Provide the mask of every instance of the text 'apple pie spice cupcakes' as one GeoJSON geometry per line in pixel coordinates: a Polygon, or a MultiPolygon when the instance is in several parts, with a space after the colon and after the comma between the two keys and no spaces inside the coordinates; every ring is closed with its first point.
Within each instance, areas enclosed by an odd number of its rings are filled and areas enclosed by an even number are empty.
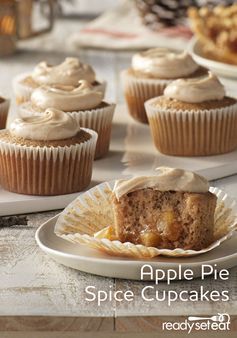
{"type": "Polygon", "coordinates": [[[180,79],[173,82],[166,87],[163,96],[158,97],[148,100],[145,105],[152,135],[156,148],[161,152],[168,155],[189,156],[202,156],[220,154],[232,151],[237,148],[237,100],[225,95],[225,89],[216,76],[209,72],[209,74],[199,78],[191,79],[180,79]]]}
{"type": "Polygon", "coordinates": [[[144,102],[151,98],[162,95],[165,88],[171,81],[178,78],[195,77],[205,74],[207,71],[194,62],[191,56],[186,52],[179,53],[163,48],[154,48],[134,55],[132,59],[132,64],[130,68],[121,72],[123,88],[129,111],[130,114],[134,119],[143,123],[148,123],[146,112],[144,106],[144,102]]]}
{"type": "Polygon", "coordinates": [[[0,131],[0,169],[1,175],[0,182],[3,188],[10,191],[18,193],[34,195],[58,195],[76,192],[82,190],[88,186],[91,180],[94,155],[96,145],[97,135],[94,131],[81,128],[75,119],[61,111],[53,109],[49,109],[39,116],[35,116],[23,119],[17,119],[12,122],[9,130],[4,130],[0,131]]]}
{"type": "Polygon", "coordinates": [[[96,79],[96,75],[93,69],[90,65],[83,63],[77,58],[71,57],[67,57],[61,64],[53,66],[48,64],[44,61],[38,64],[34,69],[32,73],[26,73],[20,74],[13,79],[13,88],[16,98],[17,105],[29,100],[33,90],[37,88],[42,85],[66,85],[77,87],[79,81],[84,80],[88,81],[94,88],[102,92],[104,97],[106,86],[106,82],[100,82],[96,79]]]}
{"type": "Polygon", "coordinates": [[[10,100],[5,98],[0,95],[0,129],[2,129],[6,128],[6,124],[9,110],[10,102],[10,100]]]}
{"type": "Polygon", "coordinates": [[[84,80],[85,81],[80,81],[77,87],[61,85],[53,86],[42,86],[33,91],[30,101],[20,105],[19,112],[20,116],[25,117],[34,114],[39,114],[46,109],[50,107],[62,110],[77,120],[80,126],[94,130],[98,133],[98,137],[95,156],[96,159],[100,158],[106,155],[109,149],[110,141],[111,137],[112,121],[115,108],[115,104],[111,104],[103,101],[103,93],[95,88],[88,82],[84,80]]]}
{"type": "Polygon", "coordinates": [[[115,220],[115,236],[122,242],[130,242],[136,244],[142,244],[149,247],[156,247],[170,249],[181,248],[185,249],[200,250],[206,247],[212,243],[214,239],[214,215],[217,197],[209,191],[209,185],[206,179],[192,172],[186,171],[180,169],[164,168],[159,168],[159,174],[155,176],[143,176],[137,177],[127,180],[120,180],[116,182],[113,190],[114,196],[113,201],[115,220]]]}

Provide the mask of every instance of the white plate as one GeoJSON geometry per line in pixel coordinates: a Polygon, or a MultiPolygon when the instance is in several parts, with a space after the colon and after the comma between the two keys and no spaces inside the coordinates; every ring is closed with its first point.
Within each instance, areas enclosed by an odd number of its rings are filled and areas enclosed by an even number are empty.
{"type": "Polygon", "coordinates": [[[226,77],[237,78],[237,66],[209,59],[203,56],[201,49],[200,44],[195,37],[191,39],[189,47],[189,51],[196,62],[202,66],[208,68],[218,75],[226,77]]]}
{"type": "Polygon", "coordinates": [[[113,257],[96,250],[90,249],[83,246],[72,244],[58,237],[54,233],[54,227],[58,216],[55,216],[40,226],[37,231],[35,236],[37,243],[41,249],[57,262],[69,267],[85,272],[107,277],[140,280],[140,269],[145,264],[150,264],[155,269],[162,269],[166,272],[169,269],[173,269],[178,272],[179,264],[182,269],[189,268],[193,270],[194,277],[201,277],[201,264],[217,264],[216,267],[219,270],[223,268],[227,269],[237,265],[237,254],[236,250],[237,244],[237,234],[212,251],[201,255],[188,258],[171,258],[159,257],[148,260],[139,260],[124,258],[113,257]]]}

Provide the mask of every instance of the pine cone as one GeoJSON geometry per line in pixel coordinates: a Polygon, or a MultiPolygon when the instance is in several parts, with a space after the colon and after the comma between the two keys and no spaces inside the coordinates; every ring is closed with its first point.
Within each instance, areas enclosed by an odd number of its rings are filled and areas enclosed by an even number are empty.
{"type": "Polygon", "coordinates": [[[158,29],[165,26],[174,26],[183,23],[186,16],[187,10],[190,6],[196,6],[196,0],[136,0],[136,4],[143,22],[146,25],[150,28],[154,30],[158,29]]]}

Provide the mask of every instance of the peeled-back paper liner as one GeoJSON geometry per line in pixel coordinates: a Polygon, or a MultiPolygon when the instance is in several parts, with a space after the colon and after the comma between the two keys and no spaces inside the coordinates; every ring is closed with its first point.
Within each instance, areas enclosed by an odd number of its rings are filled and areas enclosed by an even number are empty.
{"type": "Polygon", "coordinates": [[[6,99],[1,103],[0,104],[0,129],[2,129],[6,128],[6,125],[8,114],[9,109],[10,105],[10,100],[6,99]]]}
{"type": "Polygon", "coordinates": [[[1,185],[7,190],[25,194],[44,195],[56,195],[78,191],[84,189],[90,182],[92,172],[92,168],[97,138],[97,133],[92,130],[81,128],[92,136],[89,140],[76,144],[68,146],[48,147],[37,147],[21,145],[0,141],[0,155],[1,185]],[[61,177],[67,177],[67,181],[62,184],[61,177]]]}
{"type": "Polygon", "coordinates": [[[154,79],[142,78],[136,77],[129,73],[129,70],[126,70],[121,73],[121,77],[126,100],[129,110],[130,115],[135,119],[143,123],[148,123],[147,117],[144,105],[145,101],[152,98],[163,94],[163,92],[166,87],[172,80],[158,79],[154,79]]]}
{"type": "Polygon", "coordinates": [[[215,220],[214,231],[216,240],[208,247],[200,251],[190,250],[186,250],[178,248],[173,250],[167,249],[160,249],[153,247],[147,247],[143,245],[136,245],[129,242],[123,243],[117,240],[112,241],[105,238],[95,238],[94,234],[114,225],[114,220],[111,201],[114,182],[105,182],[89,190],[78,197],[78,198],[68,205],[60,215],[55,226],[55,233],[60,237],[73,243],[78,244],[85,245],[91,248],[100,250],[112,255],[139,258],[150,258],[161,255],[173,257],[193,256],[207,252],[217,247],[224,241],[231,237],[237,226],[237,203],[229,197],[221,189],[211,187],[210,191],[218,196],[217,207],[215,213],[215,220]]]}
{"type": "MultiPolygon", "coordinates": [[[[115,108],[115,104],[109,104],[104,107],[91,109],[91,110],[68,112],[66,113],[72,115],[78,122],[81,127],[92,129],[98,133],[97,145],[96,146],[95,159],[100,158],[107,154],[109,148],[111,136],[112,122],[113,117],[115,108]]],[[[19,105],[18,115],[21,117],[28,117],[34,115],[40,115],[41,113],[40,111],[36,111],[32,106],[31,102],[27,102],[19,105]]]]}
{"type": "Polygon", "coordinates": [[[229,152],[233,150],[237,147],[237,136],[236,132],[237,118],[237,103],[226,107],[206,110],[194,111],[169,109],[161,108],[155,105],[157,98],[154,98],[147,101],[145,105],[153,140],[156,147],[161,152],[169,155],[190,156],[201,156],[219,154],[229,152]]]}
{"type": "MultiPolygon", "coordinates": [[[[32,93],[38,86],[37,84],[36,87],[35,87],[22,83],[23,80],[28,77],[31,76],[31,73],[27,72],[18,75],[14,78],[12,83],[13,87],[13,90],[16,97],[16,101],[18,105],[19,104],[29,101],[32,93]]],[[[100,91],[103,93],[103,97],[104,97],[106,88],[106,81],[100,81],[97,86],[96,84],[94,87],[95,89],[100,91]]]]}

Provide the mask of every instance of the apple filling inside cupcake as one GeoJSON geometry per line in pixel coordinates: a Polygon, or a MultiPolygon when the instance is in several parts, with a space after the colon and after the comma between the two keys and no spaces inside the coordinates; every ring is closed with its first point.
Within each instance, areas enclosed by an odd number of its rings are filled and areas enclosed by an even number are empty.
{"type": "MultiPolygon", "coordinates": [[[[214,239],[213,235],[214,225],[214,215],[216,204],[216,196],[208,191],[209,187],[208,182],[202,177],[194,173],[178,169],[167,168],[161,167],[158,175],[135,177],[129,180],[122,180],[116,181],[113,192],[114,192],[113,204],[115,224],[114,233],[121,242],[130,242],[136,244],[142,244],[149,247],[165,248],[170,249],[178,248],[199,250],[208,246],[214,239]]],[[[110,234],[114,235],[111,229],[110,234]]]]}

